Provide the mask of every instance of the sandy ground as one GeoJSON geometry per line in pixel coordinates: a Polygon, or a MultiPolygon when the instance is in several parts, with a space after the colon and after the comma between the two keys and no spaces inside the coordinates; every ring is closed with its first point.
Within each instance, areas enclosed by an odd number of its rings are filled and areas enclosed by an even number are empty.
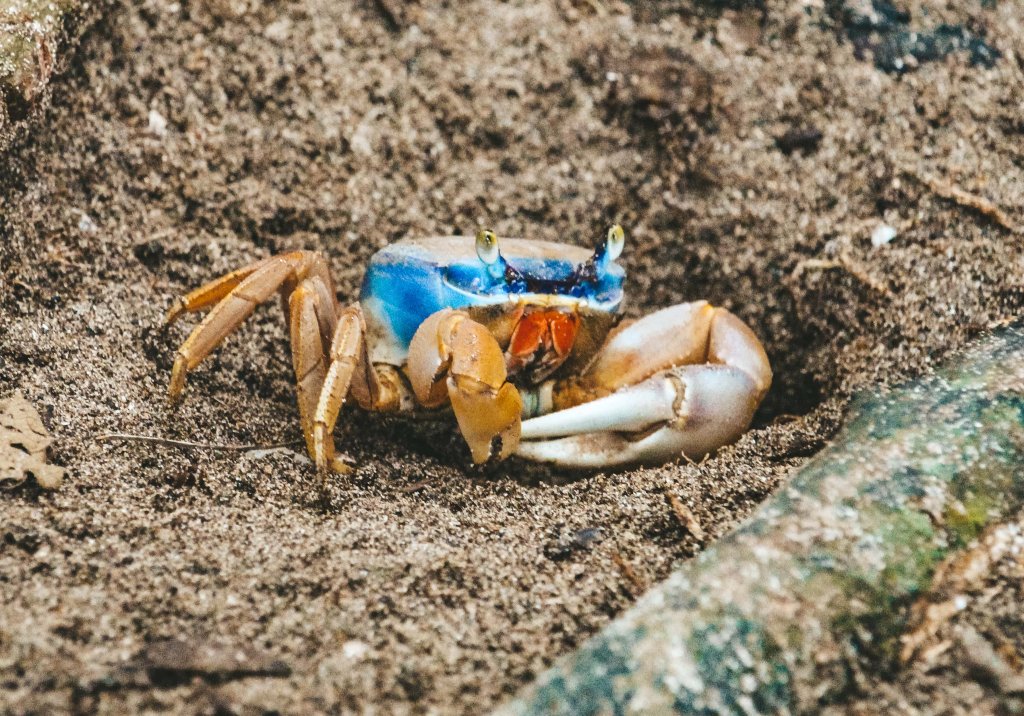
{"type": "MultiPolygon", "coordinates": [[[[37,130],[0,159],[0,397],[20,389],[39,409],[56,439],[53,459],[70,470],[65,486],[52,495],[27,485],[0,496],[0,703],[10,713],[77,711],[477,713],[501,700],[623,610],[648,586],[738,521],[830,438],[852,392],[920,373],[988,326],[1018,313],[1024,301],[1022,237],[1001,224],[1024,224],[1024,71],[1014,49],[1024,46],[1019,3],[912,2],[883,17],[898,30],[958,27],[999,54],[991,63],[977,59],[973,44],[902,74],[883,61],[899,32],[867,32],[854,4],[651,2],[433,3],[218,1],[118,4],[91,30],[37,130]],[[276,306],[261,311],[193,376],[183,406],[169,410],[164,396],[173,352],[190,325],[161,330],[162,315],[175,296],[238,265],[286,248],[311,247],[328,255],[343,300],[354,299],[367,257],[386,243],[412,234],[471,233],[484,223],[503,233],[590,244],[613,219],[627,226],[632,315],[700,297],[732,308],[764,338],[777,378],[750,434],[704,463],[570,477],[514,461],[486,470],[472,469],[455,427],[352,413],[336,435],[359,469],[331,481],[322,498],[307,459],[293,451],[229,453],[98,442],[104,432],[134,433],[228,444],[267,444],[299,438],[285,327],[276,306]],[[149,647],[173,636],[186,645],[243,645],[288,667],[271,675],[205,674],[186,658],[158,670],[149,647]],[[1006,211],[1005,217],[942,197],[949,182],[1006,211]],[[686,505],[702,526],[701,540],[676,519],[667,495],[686,505]],[[897,230],[890,243],[874,247],[870,236],[883,223],[897,230]]],[[[968,708],[953,661],[921,686],[920,711],[968,708]]],[[[867,712],[906,693],[881,672],[866,675],[860,703],[867,712]]]]}

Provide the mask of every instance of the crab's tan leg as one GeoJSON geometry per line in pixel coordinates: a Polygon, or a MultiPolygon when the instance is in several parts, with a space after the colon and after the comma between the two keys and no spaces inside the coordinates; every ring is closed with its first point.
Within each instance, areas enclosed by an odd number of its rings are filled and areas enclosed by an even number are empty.
{"type": "Polygon", "coordinates": [[[175,305],[168,314],[168,320],[173,322],[182,312],[201,310],[215,303],[211,311],[178,349],[169,386],[169,396],[173,401],[181,394],[188,371],[193,369],[229,334],[233,331],[251,314],[255,307],[283,287],[297,286],[308,277],[315,277],[320,285],[312,289],[324,303],[322,314],[316,319],[328,336],[334,325],[329,325],[336,312],[336,305],[324,259],[316,253],[300,251],[269,258],[226,275],[188,294],[175,305]]]}
{"type": "Polygon", "coordinates": [[[770,384],[771,370],[763,348],[751,330],[730,312],[701,302],[671,307],[645,317],[614,333],[581,378],[552,385],[550,396],[537,402],[555,411],[523,422],[519,455],[530,459],[552,462],[569,467],[601,467],[637,463],[661,463],[683,454],[695,459],[737,438],[747,427],[770,384]]]}
{"type": "Polygon", "coordinates": [[[293,365],[296,377],[297,394],[301,425],[310,457],[315,458],[316,453],[314,431],[317,408],[327,373],[327,362],[323,347],[324,343],[321,315],[325,313],[333,314],[331,307],[323,305],[322,290],[316,285],[322,282],[318,279],[304,279],[289,296],[290,328],[293,365]]]}
{"type": "Polygon", "coordinates": [[[493,458],[503,459],[514,451],[519,442],[522,403],[517,389],[507,381],[504,354],[496,340],[484,326],[474,321],[463,311],[445,309],[428,317],[419,327],[410,342],[407,373],[418,402],[425,407],[438,407],[450,400],[461,432],[469,447],[475,462],[481,463],[493,458]]]}
{"type": "Polygon", "coordinates": [[[166,321],[168,325],[177,320],[183,313],[202,311],[219,302],[233,290],[245,279],[251,275],[270,259],[263,259],[230,272],[178,298],[167,312],[166,321]]]}
{"type": "Polygon", "coordinates": [[[286,315],[290,323],[291,307],[290,298],[295,289],[303,283],[307,283],[307,289],[315,292],[316,312],[325,355],[329,353],[333,333],[338,319],[339,307],[335,294],[333,284],[326,261],[319,255],[313,254],[311,259],[296,275],[285,280],[279,289],[286,315]]]}
{"type": "Polygon", "coordinates": [[[328,352],[329,362],[313,415],[310,454],[320,472],[346,472],[350,469],[335,456],[335,448],[332,436],[340,411],[349,395],[353,396],[364,409],[380,412],[395,411],[413,404],[406,385],[396,370],[389,366],[375,366],[370,363],[365,341],[366,329],[361,307],[358,303],[345,308],[340,312],[328,352]]]}
{"type": "Polygon", "coordinates": [[[330,362],[314,409],[309,446],[309,453],[320,473],[328,471],[345,472],[347,468],[335,459],[335,448],[332,435],[340,410],[349,394],[353,375],[359,362],[360,354],[364,352],[364,329],[361,315],[357,307],[350,307],[342,310],[335,329],[329,353],[330,362]]]}

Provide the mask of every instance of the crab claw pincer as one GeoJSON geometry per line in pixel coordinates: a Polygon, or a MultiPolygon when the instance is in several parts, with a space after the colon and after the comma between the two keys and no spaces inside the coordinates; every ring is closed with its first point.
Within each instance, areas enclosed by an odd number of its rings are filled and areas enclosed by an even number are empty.
{"type": "Polygon", "coordinates": [[[682,455],[695,460],[736,439],[747,429],[771,382],[772,374],[765,351],[750,329],[729,311],[700,302],[669,307],[627,325],[611,336],[604,348],[582,377],[554,386],[556,411],[527,420],[521,427],[522,443],[516,453],[524,458],[574,468],[596,468],[640,464],[661,464],[682,455]]]}
{"type": "Polygon", "coordinates": [[[513,385],[507,382],[504,354],[496,340],[484,326],[470,319],[464,311],[445,309],[433,314],[420,325],[410,342],[407,364],[407,373],[417,399],[425,408],[440,407],[450,402],[461,431],[471,451],[475,463],[482,463],[492,458],[504,459],[519,446],[522,403],[519,393],[513,385]]]}

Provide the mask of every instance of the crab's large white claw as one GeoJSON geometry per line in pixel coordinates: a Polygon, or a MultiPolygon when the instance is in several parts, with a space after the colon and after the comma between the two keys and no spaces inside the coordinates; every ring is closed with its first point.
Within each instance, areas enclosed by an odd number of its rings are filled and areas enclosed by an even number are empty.
{"type": "Polygon", "coordinates": [[[522,440],[516,454],[528,459],[581,469],[611,467],[633,464],[660,464],[683,455],[695,460],[738,438],[748,427],[759,402],[758,390],[752,379],[743,370],[723,365],[697,365],[671,369],[606,397],[551,414],[525,421],[522,425],[522,440]]]}
{"type": "Polygon", "coordinates": [[[681,386],[670,375],[666,374],[645,381],[603,398],[524,421],[521,427],[521,440],[534,440],[593,432],[635,432],[647,430],[652,424],[659,424],[676,419],[677,402],[681,386]]]}
{"type": "Polygon", "coordinates": [[[522,422],[518,456],[571,468],[597,468],[636,464],[660,464],[683,455],[695,460],[738,438],[749,426],[755,412],[770,385],[772,374],[764,348],[749,327],[729,312],[701,301],[669,307],[622,327],[612,335],[583,376],[553,385],[555,412],[522,422]]]}

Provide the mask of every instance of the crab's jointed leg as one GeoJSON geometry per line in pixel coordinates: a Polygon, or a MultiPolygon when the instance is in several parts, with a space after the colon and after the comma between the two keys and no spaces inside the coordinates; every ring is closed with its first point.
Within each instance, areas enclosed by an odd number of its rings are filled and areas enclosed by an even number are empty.
{"type": "Polygon", "coordinates": [[[238,328],[257,306],[279,290],[290,293],[306,280],[311,281],[306,287],[318,296],[322,309],[316,318],[321,330],[330,336],[337,307],[332,284],[325,260],[318,254],[306,251],[299,251],[268,258],[232,272],[189,293],[177,302],[168,313],[167,322],[171,323],[183,313],[199,311],[214,306],[177,351],[169,388],[169,396],[172,401],[180,397],[188,372],[196,367],[228,335],[238,328]]]}
{"type": "Polygon", "coordinates": [[[269,259],[263,259],[230,272],[178,298],[168,311],[166,318],[166,323],[171,324],[186,312],[196,312],[217,304],[242,282],[265,264],[269,259]]]}
{"type": "Polygon", "coordinates": [[[346,472],[349,468],[336,458],[332,434],[341,408],[350,394],[367,410],[385,411],[411,407],[413,399],[404,379],[394,367],[369,363],[365,342],[365,325],[359,303],[340,310],[324,257],[312,252],[298,251],[264,259],[220,277],[178,299],[167,315],[168,324],[184,313],[211,309],[178,350],[168,390],[172,402],[181,395],[187,374],[203,360],[261,304],[276,292],[281,293],[289,320],[293,366],[296,376],[299,413],[307,448],[319,471],[346,472]]]}
{"type": "Polygon", "coordinates": [[[324,305],[321,292],[316,285],[317,279],[304,279],[289,296],[290,327],[292,355],[301,425],[310,456],[315,457],[314,424],[319,400],[327,372],[327,363],[324,348],[325,335],[323,327],[334,323],[334,312],[329,305],[324,305]]]}
{"type": "Polygon", "coordinates": [[[695,459],[737,438],[748,426],[758,405],[771,384],[771,371],[763,347],[748,326],[726,310],[698,302],[669,307],[624,326],[613,333],[582,377],[549,384],[550,396],[538,402],[551,412],[522,423],[522,441],[516,453],[525,458],[583,469],[642,463],[658,464],[682,455],[695,459]]]}
{"type": "Polygon", "coordinates": [[[514,451],[519,442],[522,403],[517,389],[505,380],[507,376],[503,352],[493,335],[482,325],[473,320],[463,311],[444,309],[431,315],[419,326],[410,343],[407,365],[407,373],[418,402],[425,407],[438,407],[449,401],[475,462],[482,463],[493,457],[503,459],[514,451]]]}
{"type": "Polygon", "coordinates": [[[265,259],[225,275],[189,293],[177,301],[168,313],[168,324],[185,312],[196,312],[212,307],[209,313],[177,351],[169,388],[169,396],[172,401],[180,397],[188,372],[194,368],[251,314],[256,307],[278,291],[285,300],[290,326],[293,366],[296,375],[298,404],[302,428],[309,454],[321,467],[325,464],[339,471],[344,466],[334,460],[333,444],[317,453],[315,435],[320,397],[325,380],[332,377],[338,370],[328,365],[332,336],[339,321],[339,310],[326,262],[318,253],[298,251],[265,259]]]}
{"type": "Polygon", "coordinates": [[[358,303],[341,310],[328,353],[329,363],[315,407],[311,422],[310,442],[310,454],[320,472],[332,471],[343,472],[349,470],[335,458],[335,449],[332,436],[339,413],[350,393],[364,409],[380,412],[394,411],[410,405],[412,400],[405,382],[391,366],[370,364],[365,341],[366,328],[361,308],[358,303]]]}

